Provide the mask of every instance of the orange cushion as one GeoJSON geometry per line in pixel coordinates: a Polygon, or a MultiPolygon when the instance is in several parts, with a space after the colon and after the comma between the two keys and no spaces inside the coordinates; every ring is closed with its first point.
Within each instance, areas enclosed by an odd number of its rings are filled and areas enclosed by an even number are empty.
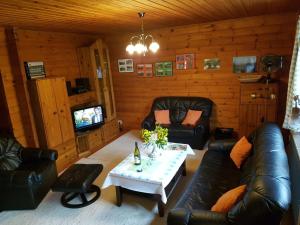
{"type": "Polygon", "coordinates": [[[200,118],[202,113],[202,111],[192,110],[188,110],[187,114],[183,122],[181,123],[184,125],[190,125],[195,126],[197,122],[200,118]]]}
{"type": "Polygon", "coordinates": [[[251,151],[252,145],[252,144],[248,142],[247,138],[244,136],[236,143],[231,151],[230,156],[233,161],[238,168],[240,168],[243,162],[249,155],[251,151]]]}
{"type": "Polygon", "coordinates": [[[170,124],[169,111],[170,110],[156,110],[154,111],[156,123],[159,124],[170,124]]]}
{"type": "Polygon", "coordinates": [[[242,185],[240,186],[235,188],[225,193],[219,198],[215,204],[211,209],[211,211],[227,213],[243,196],[246,190],[246,185],[242,185]]]}

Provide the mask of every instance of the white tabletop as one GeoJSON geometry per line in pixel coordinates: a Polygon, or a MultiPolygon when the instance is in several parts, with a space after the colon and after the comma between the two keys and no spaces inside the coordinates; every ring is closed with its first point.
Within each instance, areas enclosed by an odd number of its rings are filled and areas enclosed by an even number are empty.
{"type": "Polygon", "coordinates": [[[161,150],[161,155],[154,160],[149,159],[145,154],[141,154],[142,161],[142,165],[138,166],[134,165],[134,159],[133,154],[128,155],[124,160],[113,169],[109,173],[104,182],[102,188],[106,188],[112,185],[119,186],[135,191],[153,194],[157,194],[161,195],[161,199],[163,203],[167,202],[166,194],[164,189],[170,182],[175,175],[182,164],[185,161],[187,154],[194,154],[193,150],[191,149],[189,145],[182,144],[178,145],[173,143],[168,143],[166,150],[161,150]],[[138,172],[137,169],[142,166],[142,172],[138,172]],[[186,149],[184,150],[169,150],[171,149],[186,149]]]}

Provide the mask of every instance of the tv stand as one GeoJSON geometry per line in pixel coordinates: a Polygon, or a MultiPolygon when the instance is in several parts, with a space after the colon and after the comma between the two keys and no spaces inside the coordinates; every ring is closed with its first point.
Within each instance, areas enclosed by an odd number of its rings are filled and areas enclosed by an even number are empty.
{"type": "Polygon", "coordinates": [[[107,121],[101,126],[101,127],[83,132],[77,132],[76,135],[76,141],[77,149],[79,157],[85,157],[100,149],[101,148],[119,135],[119,130],[118,123],[116,119],[111,119],[113,120],[107,121]]]}

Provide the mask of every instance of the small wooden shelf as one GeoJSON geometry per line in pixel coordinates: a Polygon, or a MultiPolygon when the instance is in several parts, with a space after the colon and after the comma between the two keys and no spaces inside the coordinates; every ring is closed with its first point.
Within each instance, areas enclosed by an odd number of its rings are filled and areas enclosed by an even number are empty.
{"type": "Polygon", "coordinates": [[[72,107],[76,106],[90,103],[95,102],[97,102],[96,92],[94,91],[90,91],[88,92],[82,93],[69,96],[69,101],[70,107],[72,107]]]}

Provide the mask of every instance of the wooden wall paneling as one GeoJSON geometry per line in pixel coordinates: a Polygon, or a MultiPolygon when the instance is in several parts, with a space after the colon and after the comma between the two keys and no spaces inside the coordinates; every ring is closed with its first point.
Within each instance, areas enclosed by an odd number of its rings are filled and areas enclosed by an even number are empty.
{"type": "MultiPolygon", "coordinates": [[[[166,95],[201,96],[210,98],[214,103],[213,115],[211,119],[213,127],[232,127],[238,132],[240,128],[239,121],[247,113],[247,109],[240,111],[240,83],[237,75],[232,72],[232,56],[248,56],[253,55],[257,56],[257,63],[258,69],[260,57],[267,54],[274,54],[283,55],[287,59],[286,66],[288,66],[293,47],[295,29],[297,17],[294,13],[286,14],[270,15],[220,21],[210,23],[173,27],[162,29],[152,30],[151,33],[161,46],[157,54],[149,53],[145,56],[127,55],[125,49],[132,34],[106,36],[105,42],[109,45],[115,94],[118,119],[123,120],[125,129],[140,128],[140,124],[150,110],[154,98],[166,95]],[[173,77],[161,77],[141,78],[137,76],[136,72],[130,73],[119,73],[117,62],[119,58],[133,58],[135,68],[138,63],[153,63],[165,60],[173,62],[173,77]],[[176,54],[195,53],[195,69],[183,71],[175,69],[175,60],[176,54]],[[218,70],[203,70],[203,60],[207,58],[220,58],[222,67],[218,70]]],[[[279,79],[279,83],[287,84],[288,71],[283,71],[279,79]]],[[[286,91],[282,89],[278,91],[284,95],[286,91]]],[[[284,115],[280,114],[278,120],[279,122],[284,115]]]]}
{"type": "Polygon", "coordinates": [[[30,100],[28,91],[27,87],[27,83],[24,69],[23,62],[18,40],[17,31],[15,28],[7,28],[6,30],[7,44],[9,51],[10,64],[11,66],[13,76],[16,83],[19,84],[17,92],[18,92],[17,98],[18,98],[17,102],[24,102],[27,104],[23,104],[22,113],[22,123],[26,125],[26,133],[27,133],[26,137],[28,145],[33,147],[38,145],[37,136],[35,128],[35,124],[33,119],[30,100]]]}
{"type": "Polygon", "coordinates": [[[96,85],[97,80],[95,76],[94,76],[91,58],[90,49],[89,47],[81,47],[77,49],[77,55],[79,64],[80,74],[81,77],[88,77],[90,81],[91,90],[94,91],[96,90],[95,83],[96,85]]]}

